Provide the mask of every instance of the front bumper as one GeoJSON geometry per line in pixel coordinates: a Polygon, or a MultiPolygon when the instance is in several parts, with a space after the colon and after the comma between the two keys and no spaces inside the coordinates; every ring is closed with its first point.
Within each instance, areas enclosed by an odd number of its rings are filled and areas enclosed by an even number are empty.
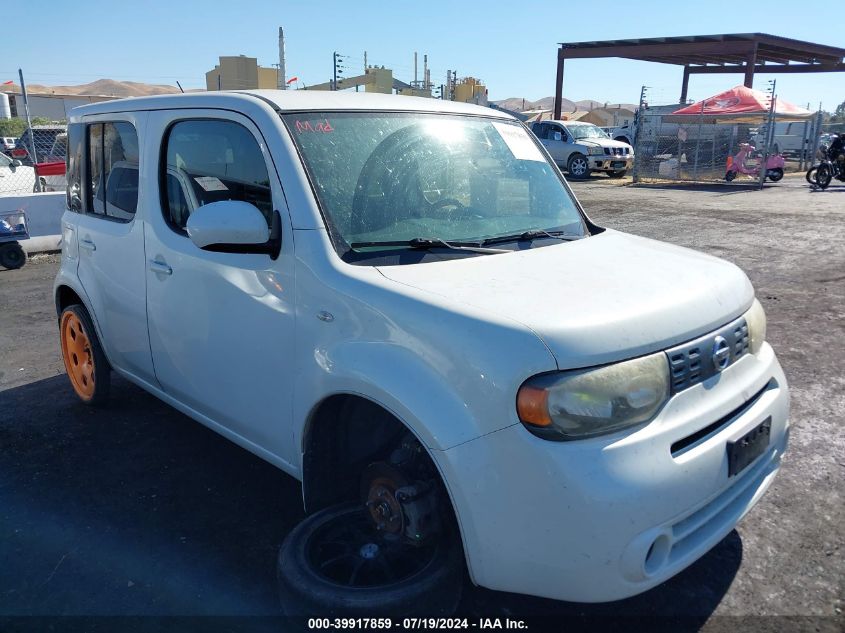
{"type": "Polygon", "coordinates": [[[630,170],[633,165],[633,155],[623,156],[593,155],[589,156],[590,169],[594,171],[615,171],[630,170]],[[625,166],[618,166],[622,164],[625,166]]]}
{"type": "Polygon", "coordinates": [[[690,565],[725,537],[766,491],[778,469],[788,441],[788,393],[785,378],[772,349],[766,344],[757,355],[747,355],[718,375],[675,395],[652,423],[631,432],[572,442],[549,442],[536,437],[517,424],[435,455],[455,504],[473,582],[492,589],[572,601],[601,602],[624,598],[650,589],[690,565]],[[729,478],[726,442],[749,431],[771,416],[771,433],[768,448],[739,474],[729,478]],[[725,422],[715,431],[672,455],[679,442],[724,417],[725,422]]]}

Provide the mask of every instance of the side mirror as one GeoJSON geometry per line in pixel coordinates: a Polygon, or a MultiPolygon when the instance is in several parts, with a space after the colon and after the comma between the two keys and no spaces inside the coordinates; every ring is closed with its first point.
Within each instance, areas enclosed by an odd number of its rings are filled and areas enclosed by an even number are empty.
{"type": "Polygon", "coordinates": [[[18,159],[13,159],[11,162],[11,167],[17,168],[23,165],[22,161],[18,159]]]}
{"type": "Polygon", "coordinates": [[[273,259],[277,258],[280,248],[280,219],[278,213],[274,211],[272,230],[268,228],[267,222],[263,214],[253,205],[243,201],[225,200],[201,206],[192,211],[188,218],[186,229],[189,237],[195,245],[204,250],[219,252],[240,253],[269,253],[273,259]]]}

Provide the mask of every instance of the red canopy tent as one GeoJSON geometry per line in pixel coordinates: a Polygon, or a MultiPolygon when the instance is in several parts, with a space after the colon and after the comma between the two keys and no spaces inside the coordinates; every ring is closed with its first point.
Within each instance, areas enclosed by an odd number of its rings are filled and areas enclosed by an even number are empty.
{"type": "MultiPolygon", "coordinates": [[[[745,115],[757,118],[761,115],[768,115],[770,108],[770,97],[766,93],[748,88],[740,85],[699,102],[681,108],[673,112],[672,115],[691,115],[708,117],[737,119],[745,115]]],[[[774,115],[781,120],[785,118],[796,119],[803,119],[811,117],[813,113],[776,97],[774,115]]]]}

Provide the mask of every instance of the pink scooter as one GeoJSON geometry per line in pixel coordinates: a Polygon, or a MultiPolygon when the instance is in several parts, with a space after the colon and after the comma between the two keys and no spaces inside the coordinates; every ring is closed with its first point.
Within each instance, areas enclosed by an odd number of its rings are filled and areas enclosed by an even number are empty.
{"type": "MultiPolygon", "coordinates": [[[[729,157],[725,176],[725,180],[729,182],[735,178],[738,173],[748,175],[758,179],[759,176],[759,165],[747,166],[746,161],[749,155],[757,150],[754,146],[748,143],[741,143],[739,152],[733,157],[729,157]]],[[[785,161],[782,155],[778,154],[773,154],[768,157],[766,164],[766,177],[775,183],[783,178],[785,161]]]]}

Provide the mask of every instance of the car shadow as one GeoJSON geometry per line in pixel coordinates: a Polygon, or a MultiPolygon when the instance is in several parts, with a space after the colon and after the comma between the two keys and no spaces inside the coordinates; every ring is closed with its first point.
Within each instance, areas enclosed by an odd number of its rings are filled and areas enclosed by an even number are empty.
{"type": "MultiPolygon", "coordinates": [[[[0,538],[4,544],[0,559],[0,615],[278,615],[274,564],[279,544],[303,515],[299,482],[117,376],[113,376],[112,397],[104,408],[89,408],[78,401],[63,374],[0,392],[0,538]]],[[[742,561],[742,542],[734,530],[707,555],[676,577],[640,596],[608,604],[575,604],[486,590],[467,583],[459,612],[474,617],[518,617],[557,620],[593,618],[658,618],[673,622],[676,631],[697,630],[720,603],[742,561]]]]}

